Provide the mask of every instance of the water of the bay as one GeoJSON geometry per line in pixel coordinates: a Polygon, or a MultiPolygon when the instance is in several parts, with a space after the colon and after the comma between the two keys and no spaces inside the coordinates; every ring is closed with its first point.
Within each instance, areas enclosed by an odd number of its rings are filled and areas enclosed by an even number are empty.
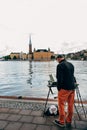
{"type": "MultiPolygon", "coordinates": [[[[48,91],[48,87],[47,86],[49,78],[49,74],[52,74],[56,80],[55,76],[56,74],[56,67],[58,63],[56,61],[44,62],[40,62],[18,61],[0,61],[0,95],[3,96],[18,96],[35,97],[42,97],[42,98],[47,96],[48,91]]],[[[75,76],[79,85],[79,88],[82,99],[85,100],[87,99],[87,86],[86,88],[87,82],[87,61],[74,61],[70,60],[70,61],[75,67],[75,76]]],[[[57,96],[57,89],[55,88],[51,89],[53,90],[54,94],[50,94],[50,97],[53,98],[55,96],[57,96]]]]}

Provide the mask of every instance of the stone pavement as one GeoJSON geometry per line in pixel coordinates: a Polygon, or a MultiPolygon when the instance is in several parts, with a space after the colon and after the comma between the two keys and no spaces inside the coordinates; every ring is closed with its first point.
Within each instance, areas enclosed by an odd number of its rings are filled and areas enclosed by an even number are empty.
{"type": "MultiPolygon", "coordinates": [[[[0,102],[0,130],[87,130],[87,117],[86,119],[82,113],[81,118],[83,119],[79,120],[77,114],[75,113],[73,117],[72,127],[70,128],[61,128],[57,126],[54,123],[53,125],[53,120],[54,120],[59,117],[56,117],[52,116],[48,117],[44,116],[43,118],[43,111],[42,109],[38,109],[38,106],[37,109],[33,109],[27,108],[27,109],[23,107],[17,107],[17,104],[20,104],[20,103],[19,99],[18,101],[16,100],[14,104],[13,106],[12,103],[15,100],[11,100],[11,101],[11,105],[10,102],[9,100],[9,105],[5,106],[2,102],[4,102],[6,105],[6,101],[7,103],[8,101],[4,100],[0,102]],[[15,104],[16,102],[16,108],[15,105],[15,104]],[[2,103],[2,107],[1,105],[2,103]]],[[[31,102],[29,101],[26,102],[21,101],[21,103],[23,102],[25,107],[27,102],[28,105],[31,102]]],[[[33,104],[37,105],[39,102],[35,102],[35,104],[33,101],[33,104]]],[[[41,104],[43,105],[43,103],[40,103],[41,104]]]]}

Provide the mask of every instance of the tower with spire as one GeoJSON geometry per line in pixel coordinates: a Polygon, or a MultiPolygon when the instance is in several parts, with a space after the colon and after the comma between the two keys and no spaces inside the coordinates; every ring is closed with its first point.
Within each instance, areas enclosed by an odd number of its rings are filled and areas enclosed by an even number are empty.
{"type": "Polygon", "coordinates": [[[31,33],[29,36],[29,54],[32,54],[32,46],[31,37],[31,33]]]}

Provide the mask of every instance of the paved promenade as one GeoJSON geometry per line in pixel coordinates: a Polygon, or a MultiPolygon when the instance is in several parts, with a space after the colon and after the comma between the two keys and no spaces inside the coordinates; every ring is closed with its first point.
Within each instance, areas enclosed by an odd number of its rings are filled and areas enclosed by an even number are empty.
{"type": "MultiPolygon", "coordinates": [[[[87,130],[87,117],[86,119],[82,113],[80,114],[81,116],[81,120],[78,119],[77,113],[74,113],[73,119],[72,126],[71,128],[61,128],[57,126],[54,123],[53,125],[53,120],[54,120],[59,117],[56,117],[52,116],[48,117],[44,116],[43,118],[43,112],[45,104],[45,102],[32,100],[33,101],[29,100],[15,99],[1,99],[0,97],[0,130],[87,130]]],[[[52,105],[52,102],[51,103],[52,105]]]]}

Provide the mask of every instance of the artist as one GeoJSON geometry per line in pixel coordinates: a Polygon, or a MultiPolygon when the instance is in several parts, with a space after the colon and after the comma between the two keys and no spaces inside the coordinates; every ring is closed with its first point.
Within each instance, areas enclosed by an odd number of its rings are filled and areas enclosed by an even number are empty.
{"type": "Polygon", "coordinates": [[[69,63],[71,62],[66,61],[66,60],[63,55],[58,55],[56,59],[59,64],[57,65],[56,72],[57,83],[58,95],[58,101],[59,115],[59,119],[54,121],[55,124],[61,127],[65,127],[65,125],[70,126],[71,126],[73,113],[74,100],[75,94],[75,85],[74,85],[76,82],[76,80],[74,76],[74,68],[73,64],[69,63]],[[67,115],[65,112],[64,107],[65,109],[65,105],[66,101],[68,105],[67,115]]]}

